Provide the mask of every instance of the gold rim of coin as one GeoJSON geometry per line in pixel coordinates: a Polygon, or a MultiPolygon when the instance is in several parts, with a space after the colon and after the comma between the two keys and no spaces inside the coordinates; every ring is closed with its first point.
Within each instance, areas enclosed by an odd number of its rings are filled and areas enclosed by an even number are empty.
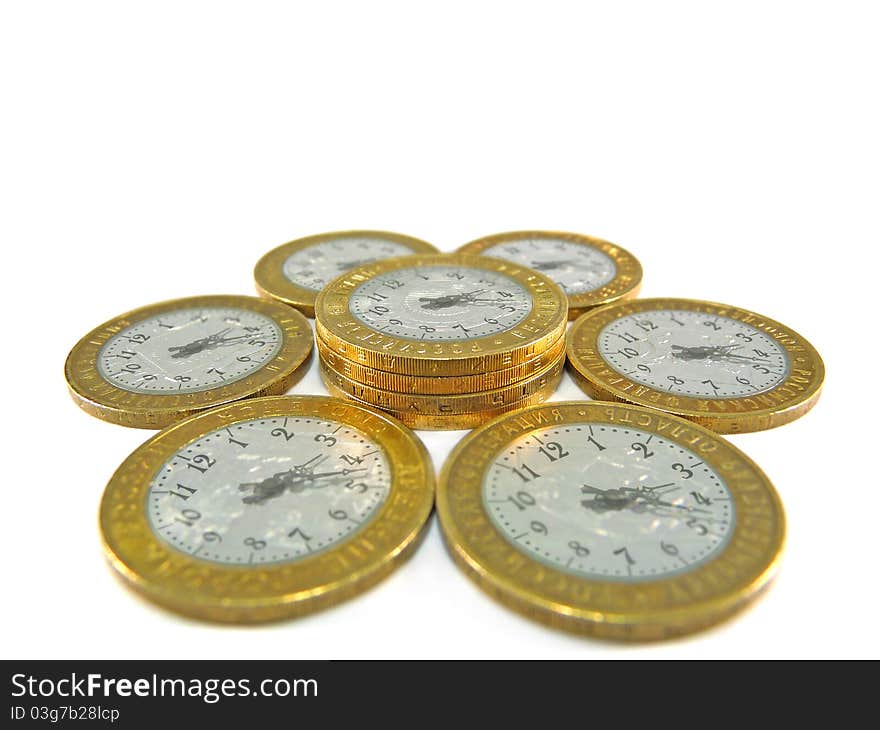
{"type": "Polygon", "coordinates": [[[554,231],[525,230],[500,233],[476,239],[461,246],[457,252],[493,256],[497,255],[493,253],[486,253],[487,249],[502,244],[541,238],[555,239],[591,248],[605,255],[614,263],[615,269],[614,277],[604,285],[594,290],[577,293],[566,293],[569,307],[568,317],[572,320],[589,310],[612,302],[635,297],[639,292],[642,282],[643,272],[641,264],[635,256],[620,246],[606,240],[582,234],[554,231]]]}
{"type": "Polygon", "coordinates": [[[525,362],[541,354],[563,334],[567,320],[567,301],[561,289],[544,275],[502,260],[464,254],[434,254],[394,258],[355,269],[335,280],[321,291],[316,302],[315,329],[326,345],[344,358],[378,370],[418,376],[449,376],[472,375],[505,369],[525,362]],[[478,269],[507,277],[525,289],[532,299],[532,307],[527,317],[509,330],[482,337],[451,341],[427,341],[398,337],[381,332],[354,317],[349,310],[350,296],[358,287],[375,278],[400,270],[427,266],[448,266],[478,269]]]}
{"type": "MultiPolygon", "coordinates": [[[[183,614],[212,621],[243,623],[260,622],[298,616],[328,607],[359,594],[391,572],[416,546],[433,507],[434,475],[430,457],[418,437],[390,416],[350,401],[318,396],[280,396],[242,401],[210,411],[178,423],[156,434],[127,458],[112,477],[101,501],[100,522],[106,554],[113,568],[133,588],[156,603],[183,614]],[[182,449],[218,429],[228,429],[243,421],[297,417],[347,425],[368,437],[383,449],[391,470],[389,495],[368,522],[338,543],[289,562],[262,564],[222,564],[193,556],[157,537],[145,512],[151,484],[159,470],[182,449]]],[[[197,513],[191,512],[181,518],[192,521],[197,513]]],[[[198,484],[189,484],[189,492],[196,492],[198,484]]],[[[193,471],[193,480],[204,478],[193,471]]]]}
{"type": "MultiPolygon", "coordinates": [[[[778,494],[758,466],[726,440],[694,423],[642,407],[623,404],[572,401],[548,403],[497,418],[466,436],[453,450],[442,469],[438,483],[437,510],[446,543],[455,561],[477,585],[508,607],[554,628],[614,640],[658,640],[699,630],[727,618],[758,596],[774,577],[778,567],[785,536],[785,516],[778,494]],[[586,424],[603,425],[623,431],[630,428],[661,435],[666,442],[695,454],[723,479],[736,511],[730,537],[717,554],[683,572],[634,582],[589,577],[536,557],[500,532],[488,513],[482,486],[489,469],[515,440],[520,444],[531,432],[556,427],[562,429],[586,424]]],[[[518,505],[526,510],[537,498],[527,499],[529,483],[516,481],[518,505]]],[[[583,451],[568,448],[570,458],[601,453],[585,442],[583,451]]],[[[541,513],[531,528],[549,531],[555,526],[541,513]]],[[[576,546],[587,553],[600,549],[585,536],[576,546]]],[[[673,471],[672,479],[688,475],[673,471]]],[[[666,555],[671,555],[674,545],[667,545],[666,555]]],[[[553,466],[545,459],[543,472],[553,466]]],[[[592,539],[602,539],[599,531],[592,539]]]]}
{"type": "Polygon", "coordinates": [[[317,336],[316,341],[319,358],[334,371],[358,383],[382,390],[424,395],[429,394],[450,394],[475,393],[510,386],[533,376],[565,354],[565,337],[561,338],[546,351],[523,363],[503,370],[468,376],[412,376],[389,373],[364,366],[338,355],[317,336]]]}
{"type": "Polygon", "coordinates": [[[298,252],[317,245],[354,237],[372,238],[377,241],[403,245],[414,253],[437,253],[436,247],[429,243],[413,237],[393,232],[373,230],[350,230],[319,234],[296,239],[276,247],[264,255],[257,263],[254,270],[255,286],[260,295],[283,303],[296,308],[309,317],[314,317],[314,305],[320,288],[314,289],[299,285],[290,280],[284,273],[284,265],[289,258],[298,252]]]}
{"type": "Polygon", "coordinates": [[[304,376],[310,363],[313,346],[312,329],[303,315],[287,306],[255,297],[232,295],[207,295],[170,300],[145,306],[120,315],[100,325],[84,336],[71,350],[65,364],[65,375],[72,398],[82,410],[105,421],[125,426],[158,429],[189,415],[230,402],[246,398],[283,393],[304,376]],[[243,309],[271,318],[281,330],[282,340],[277,353],[249,375],[224,385],[193,392],[152,394],[135,392],[118,387],[102,376],[97,363],[101,351],[110,340],[142,321],[177,310],[214,307],[243,309]]]}
{"type": "Polygon", "coordinates": [[[558,385],[564,369],[565,359],[564,354],[532,376],[518,383],[487,391],[459,394],[421,394],[405,393],[375,388],[350,379],[333,369],[324,361],[320,361],[320,372],[324,383],[333,385],[335,389],[382,410],[394,412],[407,412],[412,411],[436,415],[470,413],[494,409],[522,401],[554,383],[558,385]]]}
{"type": "MultiPolygon", "coordinates": [[[[554,394],[559,384],[558,378],[555,382],[549,382],[541,389],[532,395],[520,401],[513,402],[501,407],[467,413],[422,413],[414,410],[402,411],[385,411],[410,428],[418,430],[470,430],[502,415],[517,411],[529,406],[543,403],[554,394]]],[[[332,396],[349,400],[371,408],[376,408],[376,406],[366,403],[325,381],[325,386],[332,396]]]]}
{"type": "MultiPolygon", "coordinates": [[[[799,418],[812,408],[819,398],[824,378],[824,363],[814,347],[800,334],[772,319],[745,309],[706,301],[673,298],[656,298],[621,302],[586,313],[574,323],[567,333],[567,352],[570,369],[576,383],[593,398],[626,402],[658,409],[694,421],[719,433],[739,433],[759,431],[779,426],[799,418]],[[678,310],[731,319],[764,334],[784,350],[788,361],[788,372],[781,381],[771,388],[752,395],[726,398],[709,398],[691,397],[675,391],[674,381],[667,391],[645,385],[612,368],[600,354],[598,339],[604,328],[618,319],[630,315],[648,314],[659,310],[678,310]]],[[[743,387],[749,387],[749,379],[743,376],[743,387]]],[[[635,342],[628,344],[638,355],[635,342]]]]}

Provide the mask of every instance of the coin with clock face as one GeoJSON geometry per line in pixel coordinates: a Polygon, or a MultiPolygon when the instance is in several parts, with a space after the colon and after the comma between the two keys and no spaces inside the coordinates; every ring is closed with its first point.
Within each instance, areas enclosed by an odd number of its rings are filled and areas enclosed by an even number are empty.
{"type": "Polygon", "coordinates": [[[319,296],[316,306],[316,329],[323,343],[339,354],[372,368],[414,375],[466,375],[509,367],[537,356],[558,341],[564,330],[567,308],[564,295],[549,278],[531,270],[496,259],[460,254],[441,254],[430,256],[399,257],[357,269],[331,283],[319,296]]]}
{"type": "Polygon", "coordinates": [[[532,310],[532,298],[526,287],[504,274],[463,266],[435,265],[402,268],[385,275],[375,277],[355,288],[350,295],[349,310],[355,318],[381,332],[416,341],[463,341],[480,338],[508,331],[523,321],[532,310]]]}
{"type": "Polygon", "coordinates": [[[546,274],[566,293],[569,303],[569,318],[574,318],[591,308],[636,295],[641,285],[642,269],[637,259],[622,247],[604,240],[579,234],[545,231],[517,231],[489,236],[471,242],[461,247],[458,252],[501,258],[546,274]]]}
{"type": "Polygon", "coordinates": [[[156,601],[188,614],[220,620],[251,621],[303,613],[342,598],[378,580],[414,542],[430,512],[433,493],[432,469],[420,441],[402,425],[369,409],[330,398],[307,396],[256,399],[213,410],[165,430],[145,444],[122,465],[108,485],[102,507],[101,522],[111,560],[124,576],[156,601]]]}
{"type": "Polygon", "coordinates": [[[176,300],[142,308],[113,319],[87,334],[72,350],[65,368],[72,396],[84,410],[107,420],[125,425],[158,428],[195,411],[240,398],[286,390],[304,373],[313,345],[308,321],[286,306],[249,297],[209,296],[176,300]]]}
{"type": "Polygon", "coordinates": [[[479,583],[528,615],[567,629],[613,638],[648,639],[685,633],[716,622],[744,604],[765,586],[777,564],[784,534],[784,516],[777,494],[762,472],[734,447],[701,426],[643,408],[619,404],[566,402],[533,407],[491,422],[466,438],[453,453],[441,473],[437,510],[453,553],[479,583]]]}
{"type": "Polygon", "coordinates": [[[264,255],[255,267],[254,276],[258,291],[264,296],[295,307],[308,316],[314,316],[314,303],[318,292],[330,281],[354,268],[383,259],[416,253],[434,253],[437,249],[427,242],[405,235],[382,231],[354,230],[315,235],[291,241],[276,248],[264,255]]]}
{"type": "Polygon", "coordinates": [[[617,399],[658,408],[694,420],[721,432],[760,430],[785,423],[805,413],[817,400],[825,372],[820,356],[806,340],[791,329],[758,314],[724,305],[688,300],[647,300],[619,303],[585,315],[573,325],[568,335],[567,350],[573,375],[582,388],[596,397],[617,399]]]}

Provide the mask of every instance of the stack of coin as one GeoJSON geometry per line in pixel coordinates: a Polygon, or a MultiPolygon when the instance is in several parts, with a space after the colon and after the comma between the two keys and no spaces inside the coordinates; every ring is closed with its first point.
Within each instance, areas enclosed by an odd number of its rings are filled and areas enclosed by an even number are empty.
{"type": "Polygon", "coordinates": [[[436,254],[398,257],[353,269],[328,284],[318,296],[314,311],[322,377],[331,394],[344,396],[391,413],[411,427],[423,429],[470,429],[500,414],[545,401],[558,387],[565,360],[564,332],[567,319],[567,297],[551,279],[540,273],[512,262],[466,254],[436,254]]]}

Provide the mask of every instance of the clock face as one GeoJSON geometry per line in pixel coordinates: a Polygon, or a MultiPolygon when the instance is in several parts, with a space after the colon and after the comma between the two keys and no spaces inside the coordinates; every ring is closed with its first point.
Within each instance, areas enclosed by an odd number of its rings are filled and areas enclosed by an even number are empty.
{"type": "Polygon", "coordinates": [[[238,422],[197,439],[178,451],[152,479],[145,506],[151,528],[159,539],[178,550],[206,561],[231,565],[293,562],[346,540],[374,518],[390,492],[390,466],[383,449],[358,430],[342,423],[304,418],[282,417],[238,422]]]}
{"type": "Polygon", "coordinates": [[[547,565],[579,576],[608,581],[639,582],[655,580],[693,570],[718,555],[730,539],[735,523],[735,510],[731,495],[722,478],[691,451],[656,435],[634,429],[585,422],[536,430],[509,443],[489,467],[482,481],[483,506],[498,531],[517,549],[547,565]]]}
{"type": "Polygon", "coordinates": [[[225,385],[243,379],[274,358],[282,344],[282,330],[270,317],[257,312],[235,307],[211,308],[182,308],[145,319],[110,338],[98,354],[97,367],[102,377],[117,387],[132,392],[149,394],[198,392],[225,385]]]}
{"type": "Polygon", "coordinates": [[[294,284],[318,292],[330,281],[350,270],[366,264],[387,258],[413,254],[413,250],[403,244],[375,236],[353,235],[349,237],[340,237],[320,242],[297,251],[286,259],[282,268],[285,277],[294,284]]]}
{"type": "Polygon", "coordinates": [[[526,289],[506,275],[477,268],[438,265],[401,269],[372,278],[355,289],[350,296],[350,313],[359,320],[381,332],[409,339],[431,341],[457,341],[482,337],[507,331],[522,322],[532,310],[532,297],[526,289]]]}
{"type": "Polygon", "coordinates": [[[617,268],[613,259],[597,248],[550,236],[538,236],[519,240],[499,243],[481,251],[481,255],[502,258],[541,272],[548,276],[568,294],[581,294],[597,290],[611,282],[616,276],[617,268]]]}
{"type": "Polygon", "coordinates": [[[686,396],[714,399],[743,397],[766,391],[781,383],[789,373],[790,366],[787,354],[770,336],[746,324],[727,317],[691,311],[673,310],[657,310],[620,317],[609,324],[598,335],[599,354],[616,371],[641,384],[655,389],[686,396]]]}

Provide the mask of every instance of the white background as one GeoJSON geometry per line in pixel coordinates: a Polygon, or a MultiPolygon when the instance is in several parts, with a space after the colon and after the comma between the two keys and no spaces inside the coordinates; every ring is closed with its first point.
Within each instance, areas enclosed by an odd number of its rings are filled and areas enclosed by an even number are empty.
{"type": "MultiPolygon", "coordinates": [[[[0,240],[5,254],[2,353],[5,410],[0,651],[4,657],[136,658],[551,657],[878,657],[878,552],[877,399],[879,318],[874,300],[878,260],[878,54],[876,4],[851,2],[619,3],[549,2],[193,3],[9,2],[0,10],[0,240]],[[816,410],[782,429],[732,438],[772,477],[788,509],[789,541],[781,575],[764,600],[724,626],[683,641],[644,646],[620,646],[558,633],[508,612],[474,587],[446,556],[436,524],[413,559],[380,586],[345,605],[304,619],[258,628],[221,627],[184,620],[138,599],[113,577],[102,557],[96,521],[101,491],[119,462],[151,433],[105,424],[79,411],[67,397],[62,368],[67,351],[86,331],[120,312],[158,300],[205,293],[252,293],[251,268],[264,251],[294,237],[345,228],[380,228],[411,234],[449,250],[480,235],[524,227],[585,232],[618,242],[639,256],[645,268],[643,295],[705,298],[750,308],[788,324],[810,339],[825,357],[829,378],[816,410]]],[[[461,433],[421,433],[438,467],[461,433]]],[[[314,372],[293,388],[295,393],[324,393],[314,372]]],[[[557,397],[583,397],[567,379],[557,397]]]]}

